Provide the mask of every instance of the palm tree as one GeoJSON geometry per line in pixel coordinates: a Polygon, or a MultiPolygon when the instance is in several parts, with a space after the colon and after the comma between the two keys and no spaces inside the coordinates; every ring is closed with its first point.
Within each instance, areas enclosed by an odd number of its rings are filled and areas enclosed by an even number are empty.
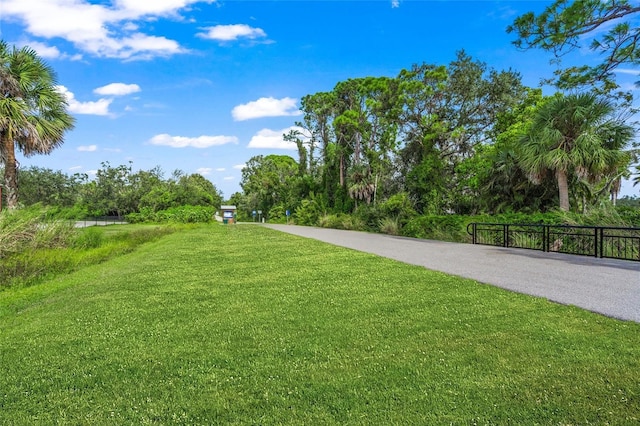
{"type": "Polygon", "coordinates": [[[67,104],[66,99],[56,88],[56,79],[54,71],[38,57],[35,51],[27,47],[19,49],[9,47],[6,42],[0,40],[0,163],[4,164],[4,183],[8,208],[16,208],[18,204],[18,190],[16,148],[26,156],[37,154],[47,154],[63,143],[63,133],[73,128],[74,120],[66,111],[67,104]]]}
{"type": "Polygon", "coordinates": [[[554,173],[557,183],[560,209],[568,211],[570,207],[569,198],[569,178],[573,176],[591,183],[599,182],[618,170],[622,164],[628,165],[631,158],[623,149],[630,142],[634,135],[634,129],[623,122],[612,118],[615,108],[612,103],[593,94],[585,93],[553,97],[540,107],[534,117],[531,129],[521,140],[519,152],[520,162],[533,183],[540,183],[548,171],[554,173]]]}

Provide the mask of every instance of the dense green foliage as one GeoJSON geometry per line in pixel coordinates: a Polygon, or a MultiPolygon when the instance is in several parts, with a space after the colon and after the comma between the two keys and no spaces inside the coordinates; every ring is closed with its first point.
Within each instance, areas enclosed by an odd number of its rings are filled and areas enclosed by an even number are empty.
{"type": "Polygon", "coordinates": [[[344,228],[384,229],[395,234],[415,215],[440,216],[454,214],[470,215],[518,212],[545,212],[557,208],[585,213],[609,207],[617,198],[621,180],[630,175],[629,168],[636,158],[633,123],[624,119],[627,110],[609,98],[591,93],[543,96],[541,90],[524,87],[515,71],[496,71],[460,52],[448,66],[421,64],[400,72],[397,77],[361,78],[339,82],[332,91],[305,96],[302,100],[303,120],[297,123],[298,129],[283,136],[298,147],[298,160],[285,156],[258,156],[251,159],[243,171],[242,192],[232,196],[233,203],[239,206],[241,218],[250,218],[251,211],[260,210],[269,221],[284,222],[287,209],[296,223],[344,228]],[[387,203],[395,204],[394,197],[404,200],[401,213],[388,208],[387,203]]]}
{"type": "Polygon", "coordinates": [[[149,424],[635,424],[638,420],[637,398],[640,351],[640,324],[608,318],[586,311],[405,264],[280,233],[260,227],[212,225],[169,235],[132,253],[28,289],[10,289],[0,293],[0,423],[19,424],[149,424]]]}
{"type": "Polygon", "coordinates": [[[484,215],[464,216],[460,215],[430,216],[426,215],[413,217],[401,230],[402,235],[410,237],[466,243],[471,242],[471,237],[467,231],[467,226],[471,223],[539,224],[556,225],[575,225],[598,226],[629,227],[640,228],[640,209],[629,207],[619,207],[621,208],[598,209],[586,214],[580,214],[556,210],[544,213],[507,213],[492,215],[484,215]]]}
{"type": "Polygon", "coordinates": [[[151,209],[144,207],[140,213],[132,213],[127,216],[127,220],[132,223],[148,222],[159,223],[207,223],[213,221],[216,210],[214,207],[199,206],[183,205],[185,206],[173,207],[168,209],[155,212],[151,209]]]}

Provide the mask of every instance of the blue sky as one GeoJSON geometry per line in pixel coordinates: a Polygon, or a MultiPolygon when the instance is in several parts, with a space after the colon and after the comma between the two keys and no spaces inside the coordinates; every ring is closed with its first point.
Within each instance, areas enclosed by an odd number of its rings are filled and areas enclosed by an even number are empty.
{"type": "MultiPolygon", "coordinates": [[[[515,50],[505,29],[521,13],[543,10],[550,1],[448,1],[388,0],[369,1],[77,0],[0,0],[0,37],[11,44],[32,46],[57,72],[60,89],[66,93],[77,127],[67,134],[64,145],[48,156],[19,158],[22,167],[39,166],[69,173],[94,173],[105,160],[114,166],[131,162],[135,171],[160,166],[168,178],[176,168],[187,173],[201,173],[228,196],[240,190],[241,168],[254,155],[285,154],[297,158],[296,148],[282,141],[281,135],[299,119],[300,100],[304,95],[331,90],[337,82],[350,78],[369,76],[396,76],[400,70],[416,63],[448,64],[459,49],[497,69],[514,69],[522,74],[525,85],[537,86],[541,78],[550,76],[553,70],[544,52],[515,50]]],[[[637,78],[637,69],[620,71],[621,82],[629,87],[637,78]]],[[[585,51],[573,53],[573,60],[588,64],[598,59],[585,51]]],[[[625,182],[622,194],[637,195],[639,188],[625,182]]]]}

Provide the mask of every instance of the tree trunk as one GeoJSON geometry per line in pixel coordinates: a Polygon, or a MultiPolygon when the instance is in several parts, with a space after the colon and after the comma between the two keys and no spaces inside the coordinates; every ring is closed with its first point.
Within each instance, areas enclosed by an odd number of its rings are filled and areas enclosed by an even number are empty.
{"type": "Polygon", "coordinates": [[[18,192],[17,169],[17,163],[15,155],[15,147],[12,139],[8,134],[3,134],[2,139],[3,149],[6,156],[4,175],[4,185],[6,197],[7,209],[14,209],[18,207],[18,192]]]}
{"type": "Polygon", "coordinates": [[[559,169],[556,173],[559,195],[559,206],[561,210],[565,211],[569,211],[570,207],[569,201],[568,184],[567,175],[565,170],[559,169]]]}
{"type": "Polygon", "coordinates": [[[616,206],[616,202],[620,192],[621,186],[621,179],[619,176],[613,183],[611,189],[611,201],[614,207],[616,206]]]}

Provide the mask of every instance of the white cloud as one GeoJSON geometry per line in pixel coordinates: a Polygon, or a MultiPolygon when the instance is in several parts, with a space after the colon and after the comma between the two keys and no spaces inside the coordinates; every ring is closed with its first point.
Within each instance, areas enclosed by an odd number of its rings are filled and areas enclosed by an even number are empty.
{"type": "Polygon", "coordinates": [[[266,37],[266,33],[262,29],[253,27],[243,24],[236,24],[232,25],[221,25],[203,28],[206,32],[196,34],[203,38],[221,41],[234,41],[243,38],[254,40],[254,39],[266,37]]]}
{"type": "Polygon", "coordinates": [[[288,133],[293,130],[303,131],[300,127],[294,126],[280,130],[262,129],[255,135],[251,139],[248,145],[248,148],[270,149],[275,149],[296,150],[297,146],[294,142],[286,141],[284,140],[283,135],[288,133]]]}
{"type": "Polygon", "coordinates": [[[235,121],[241,121],[264,117],[289,116],[297,116],[303,113],[297,108],[297,99],[287,97],[280,99],[276,99],[272,97],[267,98],[263,97],[255,101],[250,102],[246,104],[239,105],[233,108],[232,115],[235,121]]]}
{"type": "Polygon", "coordinates": [[[228,177],[224,177],[223,180],[228,181],[233,180],[236,178],[232,176],[226,176],[228,177]]]}
{"type": "Polygon", "coordinates": [[[67,170],[72,171],[80,170],[84,167],[80,166],[74,166],[72,167],[71,167],[67,170]]]}
{"type": "Polygon", "coordinates": [[[77,149],[78,151],[83,152],[93,152],[97,151],[97,145],[90,145],[86,146],[79,146],[77,149]]]}
{"type": "Polygon", "coordinates": [[[77,114],[95,115],[104,116],[109,115],[109,107],[113,99],[100,99],[96,101],[81,102],[75,99],[75,95],[64,86],[57,86],[57,90],[66,97],[68,105],[69,112],[77,114]]]}
{"type": "MultiPolygon", "coordinates": [[[[114,0],[112,5],[100,4],[87,0],[2,0],[3,18],[21,22],[28,34],[41,38],[61,38],[71,43],[78,49],[95,56],[128,59],[145,59],[161,56],[168,56],[187,51],[175,41],[142,33],[135,21],[143,19],[147,20],[162,17],[180,19],[179,11],[188,9],[192,3],[212,3],[216,0],[157,0],[151,1],[129,0],[114,0]]],[[[56,53],[50,49],[49,54],[56,53]]]]}
{"type": "Polygon", "coordinates": [[[125,59],[149,59],[159,56],[165,57],[180,53],[186,52],[176,41],[168,39],[164,37],[150,36],[139,33],[135,33],[130,37],[124,38],[120,40],[118,45],[113,46],[106,46],[98,52],[103,56],[125,59]]]}
{"type": "Polygon", "coordinates": [[[60,59],[81,60],[83,55],[70,55],[63,53],[55,46],[50,46],[44,43],[36,41],[21,41],[16,43],[17,46],[22,47],[26,46],[34,50],[41,57],[45,59],[60,59]]]}
{"type": "Polygon", "coordinates": [[[58,48],[54,46],[49,46],[43,43],[35,41],[29,41],[31,42],[20,43],[19,46],[27,46],[34,50],[40,57],[47,59],[54,59],[58,58],[62,56],[62,54],[58,48]]]}
{"type": "Polygon", "coordinates": [[[154,0],[150,1],[132,0],[115,0],[115,4],[120,12],[124,15],[129,15],[136,18],[141,16],[145,16],[149,15],[154,16],[163,16],[175,14],[178,10],[183,9],[194,3],[215,3],[216,0],[154,0]]]}
{"type": "Polygon", "coordinates": [[[196,172],[197,173],[204,176],[209,175],[211,174],[213,170],[212,168],[203,167],[197,169],[196,172]]]}
{"type": "Polygon", "coordinates": [[[613,71],[616,73],[618,73],[632,75],[636,76],[640,75],[640,70],[636,69],[628,69],[622,68],[618,68],[613,71]]]}
{"type": "Polygon", "coordinates": [[[400,0],[391,0],[391,7],[394,8],[398,8],[400,5],[400,0]]]}
{"type": "Polygon", "coordinates": [[[218,146],[230,143],[238,143],[238,138],[234,136],[205,136],[205,135],[193,138],[189,137],[176,136],[172,136],[168,134],[160,134],[151,138],[149,141],[152,145],[167,146],[175,148],[193,147],[196,148],[205,148],[214,146],[218,146]]]}
{"type": "Polygon", "coordinates": [[[223,172],[227,169],[223,168],[217,168],[216,171],[219,172],[223,172]]]}
{"type": "Polygon", "coordinates": [[[238,164],[240,165],[235,165],[234,164],[233,169],[240,170],[244,169],[246,166],[246,164],[238,164]]]}
{"type": "Polygon", "coordinates": [[[100,95],[122,96],[127,95],[132,93],[136,93],[141,91],[140,87],[136,84],[112,83],[95,89],[93,92],[100,95]]]}

